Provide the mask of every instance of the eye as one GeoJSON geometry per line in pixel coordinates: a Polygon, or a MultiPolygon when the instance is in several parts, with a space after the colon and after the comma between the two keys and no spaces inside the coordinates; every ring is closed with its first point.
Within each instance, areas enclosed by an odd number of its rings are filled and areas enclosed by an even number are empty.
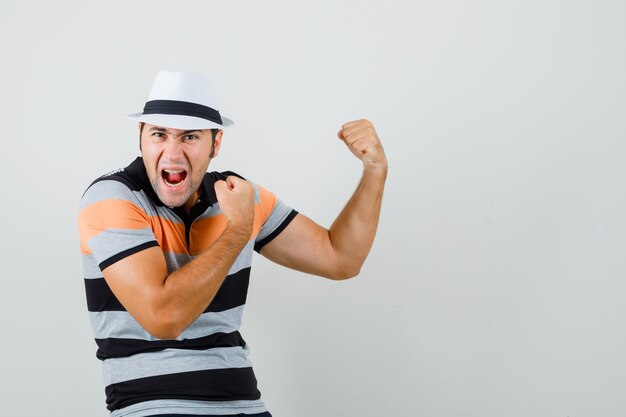
{"type": "Polygon", "coordinates": [[[154,137],[163,137],[163,133],[161,132],[153,132],[152,135],[154,137]]]}
{"type": "Polygon", "coordinates": [[[193,141],[199,138],[197,137],[199,136],[192,134],[188,134],[190,135],[185,135],[184,138],[187,141],[193,141]]]}

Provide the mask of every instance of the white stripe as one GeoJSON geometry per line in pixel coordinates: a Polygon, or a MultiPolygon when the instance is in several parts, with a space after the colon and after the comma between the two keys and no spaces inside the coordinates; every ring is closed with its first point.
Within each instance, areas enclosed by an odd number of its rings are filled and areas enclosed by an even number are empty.
{"type": "Polygon", "coordinates": [[[150,242],[155,242],[156,238],[151,228],[148,227],[143,229],[119,229],[111,228],[107,229],[90,239],[87,243],[98,263],[100,263],[126,250],[131,249],[143,244],[150,242]]]}
{"type": "Polygon", "coordinates": [[[138,194],[132,191],[127,185],[115,180],[102,180],[90,186],[81,199],[80,204],[80,209],[82,209],[100,201],[112,200],[123,200],[128,201],[135,205],[138,205],[138,194]]]}
{"type": "Polygon", "coordinates": [[[200,415],[207,414],[220,415],[239,414],[243,413],[248,414],[253,414],[262,413],[267,411],[264,404],[261,400],[216,401],[171,400],[153,400],[139,403],[114,411],[110,415],[110,417],[143,417],[158,414],[181,414],[200,415]]]}
{"type": "Polygon", "coordinates": [[[220,208],[218,202],[215,202],[215,203],[207,208],[208,209],[194,220],[194,223],[198,221],[206,219],[212,217],[223,215],[223,213],[220,208]]]}
{"type": "Polygon", "coordinates": [[[244,247],[234,262],[229,271],[228,275],[234,274],[245,268],[251,267],[252,264],[254,241],[250,239],[244,247]]]}
{"type": "Polygon", "coordinates": [[[174,253],[174,252],[169,251],[164,253],[163,251],[166,262],[167,270],[168,275],[176,271],[189,262],[194,259],[191,255],[187,254],[174,253]]]}
{"type": "Polygon", "coordinates": [[[237,347],[216,348],[201,350],[177,349],[166,349],[161,351],[136,354],[130,357],[108,359],[104,361],[103,366],[105,386],[121,382],[147,377],[205,370],[252,367],[252,363],[248,359],[248,348],[237,347]]]}
{"type": "MultiPolygon", "coordinates": [[[[101,312],[89,312],[91,322],[95,339],[118,338],[140,339],[149,341],[161,340],[150,335],[128,312],[112,311],[105,311],[101,312]]],[[[211,312],[202,314],[186,329],[179,336],[176,340],[193,339],[202,337],[221,332],[230,333],[238,330],[241,324],[241,318],[243,313],[244,305],[220,312],[211,312]]]]}
{"type": "Polygon", "coordinates": [[[278,199],[273,209],[263,225],[256,239],[257,242],[263,239],[268,236],[281,225],[290,213],[291,213],[292,209],[278,199]]]}
{"type": "Polygon", "coordinates": [[[84,279],[94,279],[103,278],[103,275],[93,254],[83,254],[82,256],[83,262],[84,279]]]}
{"type": "MultiPolygon", "coordinates": [[[[254,241],[250,240],[243,248],[231,267],[227,275],[231,275],[236,273],[243,269],[251,267],[253,258],[254,250],[253,252],[254,241]]],[[[180,254],[172,252],[164,252],[165,257],[168,269],[168,274],[176,271],[199,255],[195,256],[187,254],[180,254]]]]}

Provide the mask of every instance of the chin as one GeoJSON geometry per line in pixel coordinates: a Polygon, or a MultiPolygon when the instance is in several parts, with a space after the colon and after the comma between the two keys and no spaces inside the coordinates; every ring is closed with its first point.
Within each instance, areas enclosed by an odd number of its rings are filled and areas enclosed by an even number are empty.
{"type": "Polygon", "coordinates": [[[166,205],[168,207],[173,208],[183,206],[187,200],[184,196],[178,197],[171,196],[165,195],[161,192],[158,192],[157,194],[162,203],[166,205]]]}
{"type": "Polygon", "coordinates": [[[173,208],[180,207],[182,204],[177,201],[174,201],[165,199],[161,199],[162,203],[166,206],[170,208],[173,208]]]}

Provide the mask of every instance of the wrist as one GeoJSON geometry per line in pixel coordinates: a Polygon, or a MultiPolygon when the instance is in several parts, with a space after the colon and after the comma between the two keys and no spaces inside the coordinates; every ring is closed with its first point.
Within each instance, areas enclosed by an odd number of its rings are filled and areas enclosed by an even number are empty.
{"type": "Polygon", "coordinates": [[[223,234],[225,236],[229,236],[234,240],[243,242],[244,245],[249,240],[252,233],[253,226],[253,222],[244,219],[234,220],[229,219],[225,230],[223,234]]]}
{"type": "Polygon", "coordinates": [[[363,169],[364,173],[369,173],[381,175],[387,176],[386,175],[388,171],[388,164],[386,158],[385,160],[377,163],[366,163],[363,165],[363,169]]]}

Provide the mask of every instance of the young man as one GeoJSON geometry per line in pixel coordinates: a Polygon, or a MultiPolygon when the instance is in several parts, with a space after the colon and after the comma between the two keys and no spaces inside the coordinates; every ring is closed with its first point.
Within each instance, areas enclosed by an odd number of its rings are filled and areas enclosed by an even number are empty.
{"type": "Polygon", "coordinates": [[[372,245],[378,222],[387,168],[386,156],[372,124],[365,119],[345,123],[337,135],[364,165],[360,185],[328,230],[283,204],[273,193],[232,173],[206,172],[211,160],[218,156],[224,128],[233,123],[220,115],[211,81],[200,74],[159,72],[142,113],[129,116],[139,122],[141,156],[125,168],[96,179],[82,196],[79,226],[88,307],[98,349],[97,356],[103,363],[108,408],[113,416],[200,415],[236,415],[269,416],[258,391],[244,341],[238,331],[247,293],[253,249],[282,266],[332,279],[345,279],[357,275],[372,245]]]}

